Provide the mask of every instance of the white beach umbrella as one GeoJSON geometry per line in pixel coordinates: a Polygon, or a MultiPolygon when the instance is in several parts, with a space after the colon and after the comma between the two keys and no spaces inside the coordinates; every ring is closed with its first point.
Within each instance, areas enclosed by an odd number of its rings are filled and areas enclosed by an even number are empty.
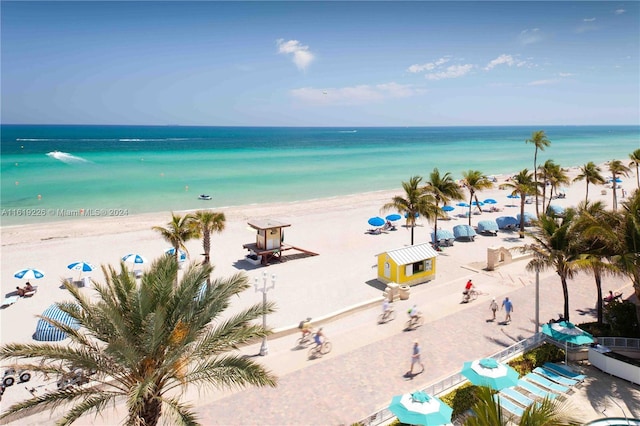
{"type": "Polygon", "coordinates": [[[34,268],[25,268],[14,273],[14,277],[20,279],[40,279],[44,277],[45,276],[44,272],[34,268]]]}

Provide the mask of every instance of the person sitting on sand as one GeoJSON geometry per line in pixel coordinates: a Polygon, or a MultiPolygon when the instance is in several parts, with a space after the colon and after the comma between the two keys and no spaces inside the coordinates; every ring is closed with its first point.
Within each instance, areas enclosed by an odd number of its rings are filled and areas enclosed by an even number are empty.
{"type": "Polygon", "coordinates": [[[34,291],[34,287],[29,283],[31,282],[27,282],[24,288],[24,291],[27,293],[34,291]]]}
{"type": "Polygon", "coordinates": [[[25,290],[19,287],[16,287],[16,292],[18,296],[23,297],[25,294],[26,293],[25,290]]]}

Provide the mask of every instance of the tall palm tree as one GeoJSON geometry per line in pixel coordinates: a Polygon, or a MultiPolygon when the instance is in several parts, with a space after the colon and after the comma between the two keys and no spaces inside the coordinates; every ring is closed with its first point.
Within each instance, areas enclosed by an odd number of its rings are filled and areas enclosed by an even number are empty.
{"type": "Polygon", "coordinates": [[[475,170],[469,170],[463,173],[463,186],[468,190],[470,194],[469,203],[469,226],[471,226],[471,211],[473,203],[474,197],[480,211],[482,211],[481,207],[480,207],[476,193],[485,189],[489,189],[493,187],[493,183],[487,176],[483,175],[481,171],[475,170]]]}
{"type": "Polygon", "coordinates": [[[211,239],[211,233],[221,233],[225,228],[225,223],[226,219],[224,213],[220,212],[215,212],[211,210],[198,210],[192,214],[192,217],[194,224],[198,230],[198,234],[203,239],[202,243],[203,245],[204,257],[203,264],[210,265],[211,239]]]}
{"type": "Polygon", "coordinates": [[[620,186],[616,183],[616,179],[620,176],[627,176],[631,170],[623,164],[621,160],[612,160],[608,162],[608,170],[611,174],[612,183],[613,191],[612,189],[613,197],[613,210],[616,211],[617,209],[617,187],[620,186]]]}
{"type": "Polygon", "coordinates": [[[570,412],[571,408],[567,402],[554,399],[546,398],[525,408],[523,415],[517,423],[514,423],[516,419],[503,410],[499,403],[494,397],[494,391],[487,387],[478,387],[475,393],[475,401],[471,409],[473,416],[470,416],[464,420],[464,426],[505,426],[509,424],[514,424],[520,426],[572,426],[582,424],[570,412]]]}
{"type": "MultiPolygon", "coordinates": [[[[538,185],[537,172],[537,158],[538,150],[543,151],[547,147],[551,145],[551,141],[547,137],[543,130],[541,130],[532,132],[531,138],[526,140],[525,142],[534,144],[535,148],[534,159],[534,164],[533,168],[534,174],[534,180],[537,188],[538,185]]],[[[536,212],[536,216],[539,217],[538,197],[538,193],[535,194],[536,212]]]]}
{"type": "Polygon", "coordinates": [[[425,193],[430,194],[435,200],[435,209],[429,208],[429,214],[434,222],[434,228],[433,245],[437,248],[437,224],[438,217],[443,217],[444,214],[440,207],[441,202],[443,206],[452,200],[459,200],[463,199],[463,194],[459,186],[454,180],[449,172],[441,175],[437,167],[429,174],[429,179],[424,188],[425,193]]]}
{"type": "Polygon", "coordinates": [[[533,174],[525,168],[512,178],[511,181],[504,183],[504,187],[512,189],[511,195],[516,195],[520,196],[520,238],[525,238],[524,229],[525,218],[524,215],[525,203],[527,195],[538,194],[537,184],[533,181],[533,174]]]}
{"type": "Polygon", "coordinates": [[[560,278],[564,297],[564,318],[569,322],[569,297],[567,280],[573,278],[577,270],[576,261],[580,254],[577,250],[570,229],[571,223],[576,213],[574,209],[570,208],[565,211],[562,221],[559,225],[554,218],[543,215],[539,218],[533,232],[529,234],[534,240],[533,244],[525,246],[524,250],[533,254],[533,258],[526,266],[527,270],[532,271],[553,268],[560,278]]]}
{"type": "Polygon", "coordinates": [[[611,245],[606,237],[612,233],[614,224],[619,222],[615,216],[620,216],[612,212],[607,212],[602,202],[591,203],[587,201],[578,205],[578,214],[570,230],[570,238],[574,239],[579,255],[575,263],[576,269],[593,272],[597,295],[596,299],[597,323],[602,324],[603,318],[602,277],[607,274],[618,274],[618,268],[608,260],[612,256],[611,245]]]}
{"type": "Polygon", "coordinates": [[[106,284],[95,283],[98,299],[90,298],[72,285],[64,284],[75,300],[57,305],[77,321],[81,327],[78,331],[50,319],[45,320],[66,332],[71,340],[69,345],[43,343],[35,344],[10,343],[0,347],[0,360],[16,360],[21,368],[37,372],[62,375],[76,369],[95,372],[89,385],[60,389],[53,389],[27,400],[17,403],[6,409],[0,418],[26,413],[33,409],[53,409],[67,403],[76,404],[64,412],[58,424],[70,424],[85,414],[100,413],[108,407],[124,401],[127,409],[124,424],[154,426],[163,418],[167,424],[197,425],[197,417],[189,405],[181,402],[180,397],[188,386],[225,388],[255,386],[275,386],[277,377],[255,361],[234,352],[238,345],[266,336],[270,332],[254,321],[264,314],[274,312],[273,304],[258,304],[231,315],[221,316],[230,304],[230,299],[249,288],[247,277],[240,273],[225,279],[217,279],[215,289],[201,290],[201,284],[211,271],[208,265],[192,265],[176,287],[172,284],[179,265],[173,257],[164,256],[154,261],[138,286],[122,265],[119,273],[111,266],[103,268],[106,284]]]}
{"type": "Polygon", "coordinates": [[[387,211],[393,209],[405,214],[407,219],[407,224],[411,229],[411,245],[414,245],[414,238],[415,218],[419,215],[423,215],[430,209],[429,205],[435,203],[433,197],[426,195],[420,185],[422,181],[422,177],[418,176],[412,176],[408,182],[402,182],[402,186],[404,191],[404,197],[400,195],[393,197],[391,201],[382,206],[381,211],[387,211]]]}
{"type": "Polygon", "coordinates": [[[591,161],[587,163],[580,167],[580,173],[572,180],[575,182],[585,180],[586,184],[585,202],[589,201],[588,200],[588,190],[589,184],[600,185],[604,184],[605,180],[601,173],[601,168],[591,161]]]}
{"type": "Polygon", "coordinates": [[[640,149],[637,149],[628,155],[631,160],[630,164],[629,162],[629,167],[635,167],[636,173],[637,184],[637,188],[640,189],[640,172],[639,174],[640,168],[640,149]]]}
{"type": "Polygon", "coordinates": [[[546,212],[553,198],[554,191],[557,194],[559,190],[563,185],[567,185],[571,183],[571,181],[568,175],[566,170],[559,165],[551,161],[551,165],[548,172],[548,180],[550,188],[550,192],[548,201],[545,207],[543,199],[543,210],[546,212]]]}
{"type": "Polygon", "coordinates": [[[198,234],[198,230],[194,225],[193,217],[189,215],[182,216],[172,212],[172,217],[170,222],[168,222],[166,227],[157,226],[153,226],[152,229],[160,233],[163,238],[174,248],[174,255],[177,262],[179,258],[179,250],[183,250],[188,253],[185,242],[193,238],[196,238],[198,234]]]}
{"type": "Polygon", "coordinates": [[[623,208],[621,214],[619,224],[613,228],[617,231],[612,234],[611,241],[614,253],[611,260],[621,273],[631,278],[636,296],[640,300],[640,190],[636,190],[626,201],[622,203],[623,208]]]}

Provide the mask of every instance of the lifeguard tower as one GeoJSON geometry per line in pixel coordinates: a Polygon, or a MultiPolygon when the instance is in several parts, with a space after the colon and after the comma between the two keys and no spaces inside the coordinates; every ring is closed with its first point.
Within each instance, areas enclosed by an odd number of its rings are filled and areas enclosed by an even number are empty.
{"type": "Polygon", "coordinates": [[[242,246],[250,252],[246,259],[252,263],[267,265],[274,259],[281,261],[283,251],[294,249],[313,256],[318,254],[290,245],[284,245],[284,228],[292,226],[290,224],[281,222],[272,219],[256,220],[248,222],[248,225],[256,230],[256,242],[244,244],[242,246]]]}

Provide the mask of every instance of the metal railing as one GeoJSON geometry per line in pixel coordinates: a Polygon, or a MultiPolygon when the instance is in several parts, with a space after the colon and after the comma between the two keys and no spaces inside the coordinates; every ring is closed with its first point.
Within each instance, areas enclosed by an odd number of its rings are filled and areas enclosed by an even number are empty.
{"type": "MultiPolygon", "coordinates": [[[[526,351],[535,348],[545,342],[547,336],[542,333],[538,333],[530,337],[520,341],[490,356],[498,361],[506,362],[520,355],[526,351]]],[[[454,389],[465,383],[468,379],[459,373],[455,373],[440,380],[421,390],[430,395],[439,396],[454,389]]],[[[365,426],[377,426],[385,424],[395,418],[394,414],[385,407],[356,423],[365,426]]]]}
{"type": "Polygon", "coordinates": [[[621,349],[636,350],[640,350],[640,339],[636,338],[612,337],[598,337],[597,339],[599,344],[606,347],[611,349],[616,348],[621,349]]]}

